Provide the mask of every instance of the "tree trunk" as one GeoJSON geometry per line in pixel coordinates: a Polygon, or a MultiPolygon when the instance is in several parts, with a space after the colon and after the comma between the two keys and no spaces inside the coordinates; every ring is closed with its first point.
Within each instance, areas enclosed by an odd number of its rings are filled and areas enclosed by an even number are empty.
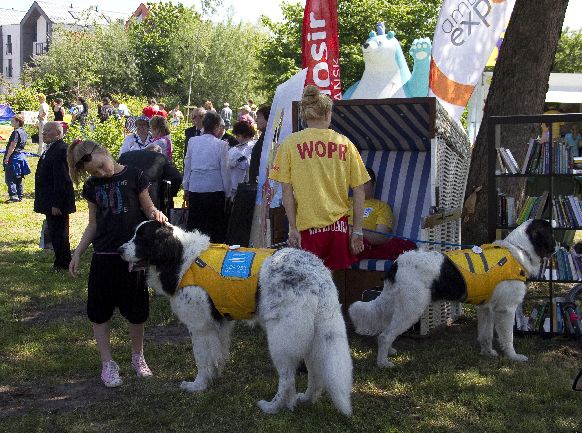
{"type": "MultiPolygon", "coordinates": [[[[470,215],[462,227],[462,237],[463,243],[481,244],[489,241],[487,233],[487,186],[489,171],[487,160],[489,149],[489,141],[487,132],[489,116],[501,115],[541,114],[543,110],[550,72],[560,36],[568,0],[516,0],[512,14],[494,71],[493,77],[484,109],[483,119],[473,148],[471,164],[468,177],[466,197],[478,186],[483,186],[477,197],[475,213],[470,215]]],[[[510,149],[518,162],[523,162],[528,140],[532,134],[532,127],[537,134],[538,125],[524,125],[520,127],[501,127],[501,145],[510,149]]],[[[517,182],[513,180],[513,189],[523,191],[525,181],[517,182]]]]}

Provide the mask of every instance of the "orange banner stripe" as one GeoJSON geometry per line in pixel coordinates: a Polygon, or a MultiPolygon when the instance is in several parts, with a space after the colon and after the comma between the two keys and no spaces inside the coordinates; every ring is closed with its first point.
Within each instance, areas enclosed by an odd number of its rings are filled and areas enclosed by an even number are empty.
{"type": "Polygon", "coordinates": [[[451,104],[459,106],[465,106],[470,98],[475,86],[459,83],[448,78],[438,67],[434,61],[434,59],[431,59],[430,76],[430,87],[433,93],[439,98],[451,104]]]}

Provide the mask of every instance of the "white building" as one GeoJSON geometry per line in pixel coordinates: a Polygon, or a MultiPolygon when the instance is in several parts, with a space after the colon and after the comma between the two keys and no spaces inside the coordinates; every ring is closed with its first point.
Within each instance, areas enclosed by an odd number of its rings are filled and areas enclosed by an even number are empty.
{"type": "Polygon", "coordinates": [[[20,44],[20,23],[26,12],[9,9],[0,8],[0,41],[1,45],[0,54],[0,72],[8,83],[17,83],[21,69],[20,44]]]}
{"type": "Polygon", "coordinates": [[[0,32],[2,43],[2,51],[0,55],[0,62],[3,68],[0,72],[9,83],[18,83],[24,64],[33,62],[35,56],[42,55],[49,50],[52,33],[57,26],[63,26],[73,29],[81,29],[90,27],[95,24],[102,25],[110,24],[114,22],[124,23],[127,18],[126,14],[116,12],[102,11],[96,6],[86,9],[75,8],[72,3],[68,5],[45,1],[35,1],[27,11],[16,11],[12,9],[0,9],[0,32]]]}

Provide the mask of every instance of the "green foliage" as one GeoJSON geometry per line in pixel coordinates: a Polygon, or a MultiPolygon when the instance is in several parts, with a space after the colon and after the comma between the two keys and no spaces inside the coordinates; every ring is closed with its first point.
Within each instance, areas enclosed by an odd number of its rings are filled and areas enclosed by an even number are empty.
{"type": "Polygon", "coordinates": [[[582,30],[574,31],[569,31],[567,28],[562,34],[558,46],[554,61],[552,72],[571,73],[578,73],[582,72],[582,30]]]}
{"type": "Polygon", "coordinates": [[[201,105],[207,99],[212,100],[217,108],[225,101],[236,105],[251,97],[260,102],[264,99],[259,87],[262,80],[262,76],[258,59],[265,35],[258,27],[247,24],[235,24],[230,21],[216,24],[206,20],[192,9],[186,8],[182,4],[162,3],[153,3],[147,17],[141,22],[133,21],[129,32],[136,57],[136,63],[140,73],[140,94],[165,98],[169,109],[176,104],[189,102],[193,105],[201,105]],[[175,37],[176,29],[179,29],[180,37],[175,37]]]}
{"type": "Polygon", "coordinates": [[[80,31],[57,27],[53,33],[51,47],[47,54],[35,57],[35,67],[30,70],[31,78],[42,86],[49,86],[47,93],[56,93],[62,96],[61,92],[68,92],[67,99],[71,99],[75,95],[88,95],[91,89],[98,87],[103,77],[99,76],[96,69],[97,61],[97,52],[99,43],[94,34],[85,29],[80,31]],[[47,76],[51,77],[50,81],[44,82],[47,76]],[[58,81],[52,78],[59,77],[58,81]]]}
{"type": "MultiPolygon", "coordinates": [[[[207,20],[193,9],[178,3],[162,2],[149,4],[149,15],[140,22],[132,21],[128,29],[118,22],[105,26],[96,25],[86,29],[55,28],[48,53],[35,58],[35,66],[26,70],[22,79],[52,97],[61,97],[67,102],[79,95],[95,98],[116,94],[152,96],[166,103],[168,110],[176,105],[188,102],[191,87],[191,104],[200,105],[209,98],[219,108],[225,100],[235,105],[251,97],[259,102],[265,100],[258,85],[263,81],[258,58],[265,34],[259,27],[247,24],[235,24],[230,21],[217,24],[207,20]]],[[[200,5],[204,14],[209,15],[220,4],[221,0],[201,0],[200,5]]],[[[139,114],[144,104],[129,107],[133,114],[139,114]]]]}
{"type": "Polygon", "coordinates": [[[200,19],[193,9],[188,8],[181,4],[173,4],[169,2],[148,3],[149,14],[141,22],[133,21],[130,26],[129,37],[135,52],[135,60],[139,75],[140,91],[147,95],[167,95],[183,87],[186,80],[185,69],[181,64],[188,58],[187,54],[192,50],[192,42],[197,40],[190,37],[196,32],[196,28],[201,25],[200,19]],[[179,28],[180,37],[176,37],[176,32],[179,28]]]}
{"type": "Polygon", "coordinates": [[[35,87],[15,86],[17,87],[12,88],[9,93],[5,97],[6,103],[8,103],[15,112],[26,111],[30,111],[37,110],[39,106],[38,98],[37,94],[38,92],[35,87]]]}
{"type": "MultiPolygon", "coordinates": [[[[113,117],[109,117],[105,122],[101,122],[94,113],[91,113],[88,119],[86,128],[82,128],[78,122],[72,123],[69,127],[65,139],[66,142],[70,143],[77,138],[81,138],[94,141],[106,147],[115,159],[118,156],[123,140],[126,136],[125,123],[124,119],[117,119],[113,117]]],[[[186,123],[182,122],[179,126],[170,128],[170,135],[173,146],[173,158],[175,166],[181,171],[183,170],[184,147],[186,123]]],[[[119,100],[125,102],[122,96],[119,100]]],[[[129,99],[130,103],[133,100],[129,99]]]]}
{"type": "Polygon", "coordinates": [[[187,126],[185,122],[181,122],[178,126],[169,128],[171,129],[171,139],[173,147],[173,162],[177,169],[181,172],[183,172],[184,149],[185,139],[185,130],[187,126]]]}
{"type": "Polygon", "coordinates": [[[86,125],[83,129],[78,122],[72,123],[69,127],[65,139],[70,144],[75,138],[81,138],[94,141],[106,147],[116,159],[125,135],[124,119],[119,120],[114,117],[109,117],[105,122],[101,122],[94,114],[90,114],[86,125]]]}
{"type": "MultiPolygon", "coordinates": [[[[408,49],[415,38],[432,37],[442,0],[394,0],[389,2],[382,0],[338,0],[338,23],[342,88],[346,89],[361,77],[364,67],[361,46],[368,37],[370,31],[375,30],[376,21],[385,21],[386,29],[394,31],[403,48],[405,55],[409,58],[408,49]]],[[[262,88],[267,92],[273,92],[278,85],[301,69],[301,38],[303,14],[303,7],[298,4],[282,3],[283,21],[277,23],[263,16],[263,23],[270,31],[270,36],[261,50],[261,66],[265,75],[262,88]]],[[[409,66],[412,70],[412,64],[409,59],[409,66]]]]}

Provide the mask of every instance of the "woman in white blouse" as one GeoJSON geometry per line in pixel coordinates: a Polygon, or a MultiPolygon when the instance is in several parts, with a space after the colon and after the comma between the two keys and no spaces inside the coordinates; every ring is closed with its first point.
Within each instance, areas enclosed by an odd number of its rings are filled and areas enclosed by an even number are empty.
{"type": "Polygon", "coordinates": [[[210,236],[211,242],[220,243],[224,242],[227,224],[225,214],[225,207],[226,199],[230,194],[230,185],[229,170],[227,164],[228,144],[220,139],[224,131],[224,122],[216,112],[208,111],[205,116],[203,122],[204,134],[189,139],[185,158],[183,184],[189,212],[187,227],[188,230],[196,229],[210,236]]]}
{"type": "Polygon", "coordinates": [[[252,150],[255,143],[253,139],[255,135],[255,129],[246,122],[238,121],[233,128],[232,133],[236,138],[239,144],[230,148],[228,152],[228,164],[230,171],[231,198],[235,195],[237,188],[240,183],[247,182],[252,150]]]}

